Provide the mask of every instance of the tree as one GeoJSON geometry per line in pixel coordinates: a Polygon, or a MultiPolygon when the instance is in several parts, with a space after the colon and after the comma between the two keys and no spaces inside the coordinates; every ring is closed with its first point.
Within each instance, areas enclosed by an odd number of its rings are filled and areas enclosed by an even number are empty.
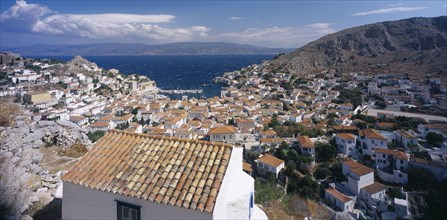
{"type": "Polygon", "coordinates": [[[320,185],[315,181],[308,175],[298,181],[298,192],[302,197],[310,199],[316,199],[319,197],[320,189],[320,185]]]}
{"type": "Polygon", "coordinates": [[[232,118],[228,120],[228,125],[236,126],[236,124],[234,118],[232,118]]]}
{"type": "Polygon", "coordinates": [[[88,132],[87,135],[90,141],[93,143],[95,142],[104,136],[106,132],[104,131],[95,131],[93,132],[88,132]]]}
{"type": "Polygon", "coordinates": [[[319,166],[314,173],[314,176],[318,179],[324,179],[328,176],[332,175],[332,173],[328,167],[324,166],[319,166]]]}
{"type": "Polygon", "coordinates": [[[316,161],[319,162],[329,161],[334,159],[337,153],[337,149],[333,146],[329,144],[325,143],[318,142],[315,144],[316,150],[316,161]]]}
{"type": "Polygon", "coordinates": [[[426,136],[426,139],[428,143],[434,146],[438,146],[438,143],[442,143],[445,139],[443,136],[437,133],[433,132],[429,132],[426,136]]]}

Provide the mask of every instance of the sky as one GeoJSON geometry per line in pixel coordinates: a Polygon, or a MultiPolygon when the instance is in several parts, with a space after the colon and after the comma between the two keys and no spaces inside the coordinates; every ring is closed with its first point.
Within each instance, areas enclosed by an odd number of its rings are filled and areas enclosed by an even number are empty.
{"type": "Polygon", "coordinates": [[[403,19],[413,17],[428,17],[445,16],[447,12],[447,0],[429,1],[398,1],[352,0],[346,1],[330,0],[262,1],[210,0],[206,1],[172,0],[155,1],[147,0],[42,0],[0,0],[0,49],[43,44],[59,44],[70,45],[104,43],[129,43],[158,44],[178,42],[227,42],[275,48],[297,48],[328,34],[348,28],[382,21],[403,19]]]}

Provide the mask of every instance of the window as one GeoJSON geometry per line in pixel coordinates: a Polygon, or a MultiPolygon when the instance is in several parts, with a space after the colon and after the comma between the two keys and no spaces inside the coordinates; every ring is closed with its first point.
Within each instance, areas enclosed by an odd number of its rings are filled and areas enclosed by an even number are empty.
{"type": "Polygon", "coordinates": [[[252,191],[250,195],[249,206],[249,218],[250,220],[253,212],[254,206],[254,194],[252,191]]]}
{"type": "Polygon", "coordinates": [[[117,203],[117,219],[120,220],[139,220],[141,219],[140,212],[140,206],[138,206],[122,202],[118,201],[116,201],[117,203]]]}

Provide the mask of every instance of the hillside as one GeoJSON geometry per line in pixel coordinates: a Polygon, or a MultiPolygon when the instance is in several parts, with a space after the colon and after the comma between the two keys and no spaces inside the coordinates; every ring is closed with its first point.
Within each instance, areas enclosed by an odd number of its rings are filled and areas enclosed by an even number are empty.
{"type": "Polygon", "coordinates": [[[254,46],[229,43],[215,42],[185,42],[181,43],[175,43],[154,45],[123,43],[94,44],[86,45],[40,45],[15,48],[9,48],[8,51],[21,54],[23,56],[71,56],[76,55],[87,56],[102,55],[106,56],[111,55],[219,55],[254,54],[274,54],[288,52],[291,50],[289,49],[260,47],[254,46]]]}
{"type": "Polygon", "coordinates": [[[431,18],[412,18],[403,20],[382,22],[352,28],[328,35],[321,38],[272,61],[268,68],[277,71],[284,71],[301,74],[320,71],[329,68],[338,70],[342,72],[360,71],[368,73],[404,72],[414,76],[418,76],[428,74],[443,75],[447,74],[447,16],[431,18]]]}

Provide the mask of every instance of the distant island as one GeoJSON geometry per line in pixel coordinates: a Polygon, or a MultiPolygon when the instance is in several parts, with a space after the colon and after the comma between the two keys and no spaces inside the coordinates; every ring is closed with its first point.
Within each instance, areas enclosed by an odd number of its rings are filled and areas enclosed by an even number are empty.
{"type": "Polygon", "coordinates": [[[40,55],[41,56],[72,56],[76,55],[89,56],[103,56],[126,55],[240,55],[263,54],[273,54],[286,53],[291,51],[294,49],[274,48],[261,47],[249,45],[219,42],[183,42],[179,43],[174,43],[154,45],[131,43],[109,43],[99,44],[77,45],[38,45],[13,48],[1,48],[4,50],[20,54],[26,56],[40,55]]]}

